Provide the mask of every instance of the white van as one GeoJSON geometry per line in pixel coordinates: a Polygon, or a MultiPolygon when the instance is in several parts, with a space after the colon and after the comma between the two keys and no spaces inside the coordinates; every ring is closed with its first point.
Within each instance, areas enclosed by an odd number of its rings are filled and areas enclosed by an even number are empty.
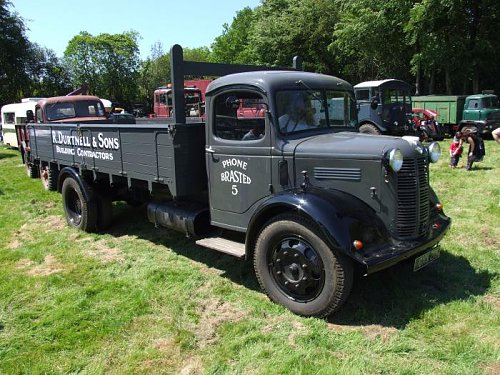
{"type": "Polygon", "coordinates": [[[18,145],[15,127],[16,124],[24,124],[26,121],[26,110],[32,110],[34,114],[37,102],[44,98],[23,98],[21,103],[15,103],[2,106],[1,111],[1,124],[3,140],[3,143],[12,147],[18,148],[18,145]]]}

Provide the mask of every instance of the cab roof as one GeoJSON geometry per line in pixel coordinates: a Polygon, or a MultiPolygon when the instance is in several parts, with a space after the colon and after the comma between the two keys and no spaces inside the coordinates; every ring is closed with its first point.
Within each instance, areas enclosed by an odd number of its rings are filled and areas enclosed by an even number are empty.
{"type": "Polygon", "coordinates": [[[322,74],[299,71],[269,70],[271,71],[260,71],[237,73],[221,77],[213,81],[208,85],[206,94],[210,95],[226,86],[241,86],[242,88],[252,86],[266,93],[273,92],[277,90],[285,90],[301,88],[304,89],[310,88],[315,89],[325,88],[339,90],[352,90],[352,85],[341,79],[331,76],[322,74]]]}
{"type": "Polygon", "coordinates": [[[37,105],[43,106],[48,104],[52,104],[64,102],[70,102],[91,101],[100,101],[100,98],[95,96],[87,95],[74,95],[70,96],[59,96],[46,98],[39,101],[38,101],[37,105]]]}
{"type": "Polygon", "coordinates": [[[379,80],[369,81],[362,82],[354,86],[355,89],[362,88],[367,88],[385,86],[399,86],[401,85],[408,86],[410,85],[406,82],[401,80],[393,79],[387,79],[383,80],[379,80]]]}

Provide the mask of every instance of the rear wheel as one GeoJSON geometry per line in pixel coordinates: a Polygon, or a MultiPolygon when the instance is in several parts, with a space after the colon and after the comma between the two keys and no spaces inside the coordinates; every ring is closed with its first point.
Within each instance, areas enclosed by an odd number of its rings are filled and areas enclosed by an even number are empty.
{"type": "Polygon", "coordinates": [[[38,166],[37,166],[33,164],[27,163],[25,164],[26,168],[26,172],[29,178],[38,178],[39,176],[39,171],[38,166]]]}
{"type": "Polygon", "coordinates": [[[94,192],[90,185],[89,185],[82,180],[83,187],[82,188],[74,178],[69,177],[64,180],[62,187],[62,198],[66,219],[69,226],[88,232],[92,232],[96,230],[97,216],[97,204],[94,198],[94,192]],[[86,194],[84,194],[83,189],[85,189],[86,194]]]}
{"type": "Polygon", "coordinates": [[[53,191],[57,190],[57,170],[54,169],[49,166],[46,166],[41,169],[40,173],[40,177],[42,182],[42,184],[45,190],[53,191]]]}
{"type": "Polygon", "coordinates": [[[319,230],[313,222],[298,215],[285,214],[279,216],[267,223],[257,239],[254,257],[254,268],[261,287],[274,302],[281,304],[299,315],[323,317],[329,315],[341,307],[347,298],[352,287],[353,273],[352,263],[349,259],[334,250],[330,249],[318,234],[319,230]]]}
{"type": "Polygon", "coordinates": [[[382,134],[381,132],[375,125],[371,124],[364,124],[360,126],[359,131],[361,133],[367,134],[378,135],[382,134]]]}

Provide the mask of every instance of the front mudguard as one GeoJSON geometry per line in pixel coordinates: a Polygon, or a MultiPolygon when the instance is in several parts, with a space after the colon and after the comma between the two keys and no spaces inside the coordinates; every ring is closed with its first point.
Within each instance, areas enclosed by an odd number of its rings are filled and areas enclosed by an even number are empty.
{"type": "Polygon", "coordinates": [[[388,236],[385,227],[372,208],[357,198],[347,193],[331,189],[319,189],[310,187],[304,191],[285,191],[274,195],[263,201],[254,214],[249,224],[246,239],[248,257],[254,247],[258,234],[268,220],[279,214],[286,212],[292,212],[308,217],[316,223],[320,231],[319,235],[326,241],[330,248],[335,249],[361,263],[360,259],[353,245],[354,240],[368,241],[373,245],[388,242],[388,236]]]}

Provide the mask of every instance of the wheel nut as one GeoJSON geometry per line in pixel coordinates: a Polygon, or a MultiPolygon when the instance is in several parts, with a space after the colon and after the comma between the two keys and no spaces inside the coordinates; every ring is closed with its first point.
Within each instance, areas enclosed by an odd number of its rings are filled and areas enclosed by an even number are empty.
{"type": "Polygon", "coordinates": [[[304,269],[308,267],[307,264],[303,264],[302,267],[304,269]]]}
{"type": "Polygon", "coordinates": [[[281,262],[281,259],[277,258],[279,259],[276,259],[277,264],[278,263],[281,262]]]}
{"type": "Polygon", "coordinates": [[[287,256],[285,255],[288,255],[288,251],[285,251],[284,250],[283,255],[287,256]]]}
{"type": "Polygon", "coordinates": [[[298,282],[295,286],[295,288],[299,288],[300,286],[300,285],[298,282]]]}
{"type": "Polygon", "coordinates": [[[277,271],[277,273],[276,271],[277,275],[281,275],[282,273],[282,271],[277,271]]]}
{"type": "Polygon", "coordinates": [[[296,252],[294,255],[295,258],[298,258],[299,256],[298,252],[297,254],[296,252]]]}
{"type": "Polygon", "coordinates": [[[285,281],[284,284],[287,285],[290,283],[287,281],[285,281]]]}

